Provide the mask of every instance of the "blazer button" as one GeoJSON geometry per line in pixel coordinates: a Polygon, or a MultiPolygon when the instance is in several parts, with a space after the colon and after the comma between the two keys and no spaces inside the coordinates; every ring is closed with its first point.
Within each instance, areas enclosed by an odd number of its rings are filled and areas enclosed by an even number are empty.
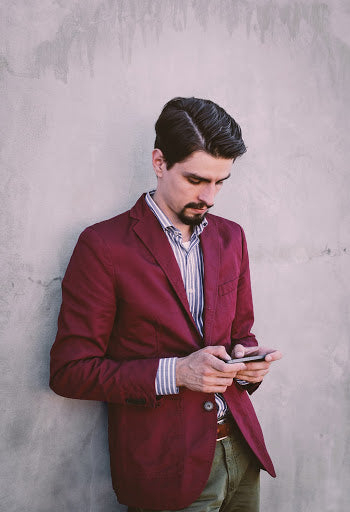
{"type": "Polygon", "coordinates": [[[209,412],[213,410],[214,409],[214,405],[212,401],[206,401],[205,403],[204,401],[203,407],[205,411],[209,412]]]}

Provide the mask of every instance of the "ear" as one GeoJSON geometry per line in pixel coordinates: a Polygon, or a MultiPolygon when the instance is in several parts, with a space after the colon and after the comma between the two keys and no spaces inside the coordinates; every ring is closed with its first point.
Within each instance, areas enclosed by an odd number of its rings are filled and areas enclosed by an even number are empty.
{"type": "Polygon", "coordinates": [[[162,177],[163,173],[163,172],[167,170],[166,163],[164,157],[164,156],[161,150],[157,148],[155,148],[152,152],[152,162],[155,173],[157,177],[158,178],[162,177]]]}

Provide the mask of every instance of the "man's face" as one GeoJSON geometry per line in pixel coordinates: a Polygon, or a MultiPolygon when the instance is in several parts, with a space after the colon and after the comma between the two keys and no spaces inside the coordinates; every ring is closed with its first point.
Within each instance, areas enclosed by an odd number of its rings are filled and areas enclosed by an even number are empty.
{"type": "Polygon", "coordinates": [[[153,163],[158,179],[157,189],[154,198],[156,202],[174,225],[180,229],[186,226],[199,224],[203,219],[209,208],[214,205],[214,198],[224,182],[230,175],[233,159],[216,158],[209,154],[201,151],[195,152],[184,161],[173,165],[168,171],[160,150],[155,149],[153,153],[153,163]]]}

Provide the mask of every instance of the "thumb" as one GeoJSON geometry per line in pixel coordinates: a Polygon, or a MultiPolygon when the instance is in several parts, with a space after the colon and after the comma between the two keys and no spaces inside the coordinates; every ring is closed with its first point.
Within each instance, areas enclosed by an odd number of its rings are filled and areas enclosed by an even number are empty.
{"type": "Polygon", "coordinates": [[[235,358],[239,358],[244,357],[245,353],[245,349],[243,345],[239,344],[238,344],[234,347],[233,354],[235,358]]]}

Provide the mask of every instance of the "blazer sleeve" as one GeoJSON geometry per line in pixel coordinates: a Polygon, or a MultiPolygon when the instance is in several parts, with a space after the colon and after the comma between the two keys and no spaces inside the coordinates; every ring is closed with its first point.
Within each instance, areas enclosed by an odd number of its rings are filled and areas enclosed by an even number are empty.
{"type": "Polygon", "coordinates": [[[108,356],[108,347],[117,309],[118,288],[116,274],[108,246],[93,228],[87,228],[81,235],[75,248],[62,283],[62,304],[59,316],[57,336],[50,353],[50,388],[58,394],[70,398],[106,401],[120,404],[129,403],[155,407],[157,403],[155,391],[155,381],[159,359],[144,359],[125,361],[115,361],[108,356]]]}

